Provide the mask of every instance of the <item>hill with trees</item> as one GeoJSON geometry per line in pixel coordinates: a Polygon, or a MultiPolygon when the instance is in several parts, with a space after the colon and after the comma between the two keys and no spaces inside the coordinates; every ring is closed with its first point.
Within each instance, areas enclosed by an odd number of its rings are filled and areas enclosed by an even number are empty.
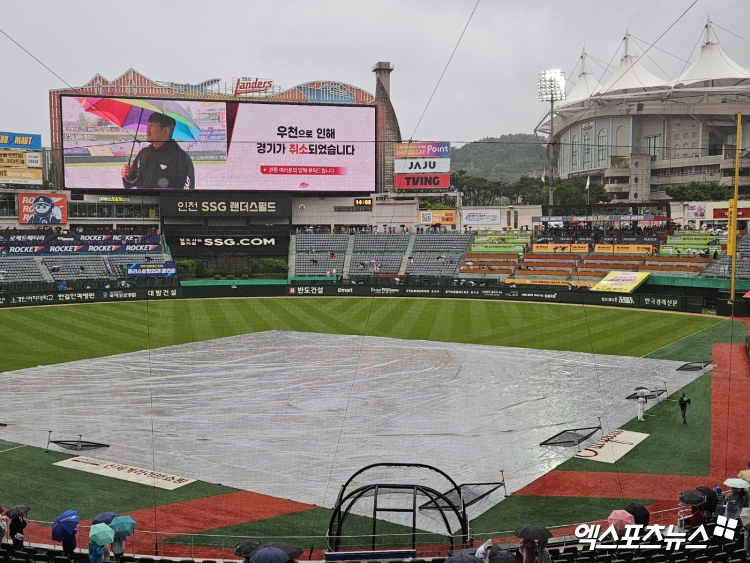
{"type": "Polygon", "coordinates": [[[543,148],[536,137],[531,134],[510,134],[497,137],[488,137],[451,150],[451,171],[464,170],[468,176],[482,177],[491,180],[515,181],[521,177],[527,175],[530,170],[544,167],[548,162],[543,148]]]}

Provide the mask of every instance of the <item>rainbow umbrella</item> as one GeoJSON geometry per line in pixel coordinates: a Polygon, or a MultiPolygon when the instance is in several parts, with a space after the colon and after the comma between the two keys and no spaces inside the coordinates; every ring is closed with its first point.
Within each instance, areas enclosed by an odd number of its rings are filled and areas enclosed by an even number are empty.
{"type": "Polygon", "coordinates": [[[124,129],[139,132],[145,132],[149,116],[155,113],[161,113],[175,119],[176,124],[172,139],[178,141],[187,141],[196,140],[202,131],[190,114],[177,101],[152,99],[148,100],[138,99],[106,98],[83,97],[76,99],[85,111],[103,118],[124,129]]]}

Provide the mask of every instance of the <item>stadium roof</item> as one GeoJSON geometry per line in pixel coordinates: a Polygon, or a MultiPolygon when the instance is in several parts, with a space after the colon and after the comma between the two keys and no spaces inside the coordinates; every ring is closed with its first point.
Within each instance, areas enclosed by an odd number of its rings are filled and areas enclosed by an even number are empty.
{"type": "Polygon", "coordinates": [[[578,80],[572,90],[568,93],[565,101],[559,104],[563,106],[583,101],[587,99],[602,87],[586,65],[586,55],[584,46],[584,50],[581,56],[581,71],[578,76],[578,80]]]}
{"type": "Polygon", "coordinates": [[[657,88],[667,86],[667,82],[659,78],[646,69],[640,62],[640,58],[630,54],[630,34],[626,29],[624,40],[624,53],[621,59],[620,65],[611,78],[595,93],[600,94],[605,94],[613,91],[628,90],[643,90],[649,88],[657,88]]]}
{"type": "Polygon", "coordinates": [[[714,36],[709,15],[705,30],[705,40],[698,58],[674,83],[676,86],[680,85],[684,86],[707,81],[721,81],[720,86],[733,86],[750,79],[750,71],[733,61],[725,52],[719,43],[714,41],[714,36]]]}

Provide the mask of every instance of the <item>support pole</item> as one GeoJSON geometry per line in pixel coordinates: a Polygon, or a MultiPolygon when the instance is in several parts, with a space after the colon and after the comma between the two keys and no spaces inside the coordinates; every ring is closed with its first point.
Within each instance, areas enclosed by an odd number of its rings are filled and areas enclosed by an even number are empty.
{"type": "Polygon", "coordinates": [[[732,305],[732,317],[734,317],[735,303],[736,253],[737,221],[737,213],[739,189],[739,181],[741,154],[742,132],[742,114],[737,112],[737,126],[735,155],[734,188],[733,199],[729,201],[728,212],[728,234],[727,249],[731,256],[730,297],[730,301],[732,305]]]}
{"type": "MultiPolygon", "coordinates": [[[[551,103],[550,118],[550,137],[548,141],[550,148],[550,161],[551,163],[550,180],[548,191],[549,191],[549,205],[552,206],[554,201],[553,194],[553,185],[555,164],[554,143],[554,91],[553,91],[550,102],[551,103]]],[[[552,214],[552,210],[550,209],[549,213],[552,214]]]]}

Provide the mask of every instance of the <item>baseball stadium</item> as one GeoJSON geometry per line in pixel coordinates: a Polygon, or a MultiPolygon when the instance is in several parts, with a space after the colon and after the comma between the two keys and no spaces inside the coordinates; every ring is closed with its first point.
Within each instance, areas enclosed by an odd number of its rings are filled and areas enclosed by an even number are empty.
{"type": "MultiPolygon", "coordinates": [[[[217,80],[191,85],[152,81],[131,68],[112,82],[98,75],[82,87],[50,91],[52,145],[45,189],[4,185],[0,222],[0,326],[3,411],[0,417],[0,500],[9,529],[0,545],[0,563],[86,563],[89,540],[122,563],[342,561],[440,563],[521,563],[530,548],[548,550],[549,563],[740,563],[746,560],[750,510],[729,511],[747,501],[750,454],[750,312],[749,211],[738,202],[745,95],[727,96],[722,82],[721,124],[701,129],[701,139],[723,133],[720,149],[688,157],[709,159],[736,190],[724,209],[716,208],[710,230],[677,225],[669,204],[636,199],[636,177],[619,203],[568,210],[546,206],[464,209],[451,187],[448,142],[403,142],[390,95],[391,63],[377,62],[375,95],[345,83],[318,80],[283,90],[253,76],[237,79],[233,93],[215,91],[217,80]],[[455,197],[454,210],[424,210],[420,199],[455,197]],[[171,152],[168,165],[153,156],[166,145],[171,152]]],[[[623,158],[647,156],[630,115],[628,135],[612,132],[613,110],[594,111],[597,89],[558,108],[563,141],[595,117],[607,140],[623,138],[621,154],[606,149],[598,166],[603,177],[623,158]]],[[[650,120],[663,85],[641,91],[626,81],[617,104],[635,104],[650,120]]],[[[566,167],[574,156],[549,149],[564,176],[590,167],[566,167]]],[[[27,154],[7,157],[20,166],[43,160],[27,154]]],[[[691,217],[705,220],[706,202],[695,202],[691,217]]],[[[708,21],[705,51],[716,54],[708,21]]]]}

